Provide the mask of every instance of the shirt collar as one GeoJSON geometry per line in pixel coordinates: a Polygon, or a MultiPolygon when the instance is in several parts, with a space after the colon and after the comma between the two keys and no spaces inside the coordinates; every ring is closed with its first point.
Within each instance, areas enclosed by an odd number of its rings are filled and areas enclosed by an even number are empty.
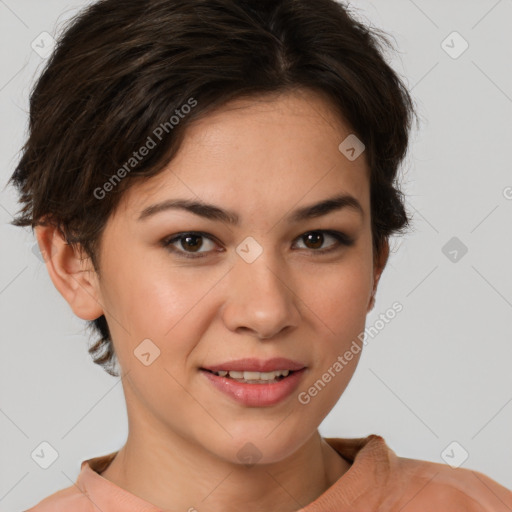
{"type": "MultiPolygon", "coordinates": [[[[373,434],[363,438],[325,438],[326,442],[351,464],[347,472],[314,501],[300,511],[305,512],[339,512],[341,504],[350,507],[363,495],[369,499],[368,505],[379,502],[380,497],[379,490],[384,488],[393,467],[396,462],[396,455],[389,448],[382,437],[373,434]]],[[[100,473],[108,467],[118,452],[117,451],[102,456],[84,460],[81,464],[81,470],[76,483],[78,487],[86,496],[100,511],[121,510],[125,512],[162,512],[159,508],[102,477],[100,473]]]]}

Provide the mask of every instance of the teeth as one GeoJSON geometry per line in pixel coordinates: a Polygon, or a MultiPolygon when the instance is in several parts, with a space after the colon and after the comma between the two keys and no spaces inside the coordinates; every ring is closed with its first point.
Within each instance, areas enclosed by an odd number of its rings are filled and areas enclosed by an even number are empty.
{"type": "Polygon", "coordinates": [[[233,379],[249,381],[271,381],[275,379],[280,376],[287,377],[291,371],[288,370],[279,370],[270,372],[236,371],[221,371],[215,372],[218,376],[224,377],[228,376],[233,379]]]}

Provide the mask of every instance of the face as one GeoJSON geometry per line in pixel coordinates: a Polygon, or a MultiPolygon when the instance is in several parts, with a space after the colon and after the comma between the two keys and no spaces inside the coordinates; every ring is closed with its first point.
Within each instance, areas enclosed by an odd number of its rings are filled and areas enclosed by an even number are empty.
{"type": "Polygon", "coordinates": [[[256,447],[262,462],[275,462],[291,454],[310,438],[345,389],[356,368],[361,352],[353,350],[353,358],[343,364],[339,360],[354,344],[363,329],[377,275],[373,265],[368,174],[364,153],[352,162],[337,148],[350,133],[324,99],[311,93],[299,92],[271,99],[237,100],[192,125],[178,154],[160,175],[130,188],[104,230],[100,255],[101,269],[97,292],[109,325],[122,373],[131,431],[157,433],[169,439],[178,439],[225,460],[239,462],[249,443],[256,447]],[[219,210],[211,210],[153,207],[163,202],[179,200],[207,203],[219,210]],[[342,194],[353,198],[346,206],[308,212],[308,207],[342,194]],[[237,219],[237,224],[217,214],[222,209],[237,219]],[[288,376],[275,376],[270,370],[289,370],[288,376]],[[224,373],[230,370],[264,373],[224,373]]]}

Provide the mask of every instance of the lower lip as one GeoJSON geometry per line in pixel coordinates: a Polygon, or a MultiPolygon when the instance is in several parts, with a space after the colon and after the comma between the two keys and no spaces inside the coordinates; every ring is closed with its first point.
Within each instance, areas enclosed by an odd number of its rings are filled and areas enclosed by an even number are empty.
{"type": "Polygon", "coordinates": [[[215,374],[205,370],[200,370],[215,387],[238,402],[246,406],[257,407],[272,406],[282,401],[292,394],[297,387],[305,369],[291,372],[291,374],[277,382],[265,384],[256,384],[242,383],[227,377],[221,377],[215,374]]]}

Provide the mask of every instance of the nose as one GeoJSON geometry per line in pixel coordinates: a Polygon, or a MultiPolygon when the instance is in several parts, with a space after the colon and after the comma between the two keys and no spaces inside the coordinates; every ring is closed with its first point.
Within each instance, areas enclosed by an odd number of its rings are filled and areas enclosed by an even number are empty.
{"type": "Polygon", "coordinates": [[[234,332],[242,334],[246,332],[259,339],[267,339],[274,338],[286,330],[292,330],[299,325],[300,314],[297,306],[300,300],[293,291],[293,279],[288,271],[284,267],[284,263],[272,257],[270,250],[266,250],[254,261],[250,263],[241,258],[237,258],[226,283],[226,298],[223,310],[223,317],[225,325],[234,332]]]}

